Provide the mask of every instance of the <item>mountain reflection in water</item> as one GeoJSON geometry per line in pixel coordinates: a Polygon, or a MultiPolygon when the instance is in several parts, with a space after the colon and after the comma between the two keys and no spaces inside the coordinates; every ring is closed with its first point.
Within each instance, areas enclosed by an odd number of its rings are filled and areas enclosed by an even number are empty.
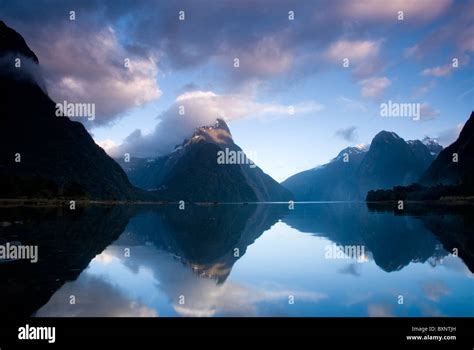
{"type": "Polygon", "coordinates": [[[39,263],[19,261],[0,264],[0,276],[5,286],[0,293],[4,317],[43,316],[440,316],[474,316],[474,252],[473,221],[468,214],[470,208],[412,209],[401,214],[388,208],[368,207],[362,203],[296,203],[293,211],[285,204],[263,204],[207,206],[187,205],[184,211],[175,206],[92,206],[72,211],[54,208],[5,208],[0,211],[0,239],[39,245],[39,263]],[[342,259],[328,259],[325,255],[328,246],[335,245],[364,247],[364,260],[358,260],[346,256],[342,259]]]}

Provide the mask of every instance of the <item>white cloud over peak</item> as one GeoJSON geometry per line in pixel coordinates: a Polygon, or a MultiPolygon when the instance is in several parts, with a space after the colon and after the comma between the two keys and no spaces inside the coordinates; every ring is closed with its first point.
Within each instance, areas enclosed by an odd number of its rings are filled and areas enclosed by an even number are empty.
{"type": "MultiPolygon", "coordinates": [[[[294,117],[300,114],[315,113],[320,111],[325,107],[314,101],[308,101],[297,103],[292,106],[274,103],[262,103],[255,100],[253,96],[242,94],[235,94],[221,95],[211,91],[196,90],[186,92],[178,96],[172,105],[158,117],[159,121],[154,130],[148,134],[143,134],[140,130],[136,130],[129,135],[120,146],[107,149],[108,153],[114,156],[122,155],[124,153],[129,153],[134,156],[145,157],[157,156],[167,154],[172,151],[175,146],[181,144],[186,138],[190,137],[195,129],[200,126],[212,125],[218,117],[227,121],[227,122],[244,118],[258,118],[283,116],[294,117]],[[294,113],[290,115],[290,106],[294,113]],[[180,110],[185,113],[180,115],[180,110]]],[[[109,147],[110,143],[104,145],[109,147]]]]}

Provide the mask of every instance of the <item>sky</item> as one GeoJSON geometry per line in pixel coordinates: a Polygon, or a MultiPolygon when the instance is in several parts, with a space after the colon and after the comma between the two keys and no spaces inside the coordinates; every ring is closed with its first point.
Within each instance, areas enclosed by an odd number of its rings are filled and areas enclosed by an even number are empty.
{"type": "Polygon", "coordinates": [[[80,119],[98,144],[116,158],[128,152],[131,156],[154,157],[168,153],[198,126],[212,124],[217,117],[227,120],[235,142],[255,158],[256,164],[279,182],[298,172],[326,163],[347,146],[367,145],[380,130],[394,131],[406,140],[432,137],[445,146],[454,141],[474,107],[474,1],[436,0],[347,1],[285,0],[183,0],[171,1],[39,0],[27,3],[10,0],[0,0],[0,19],[20,33],[38,57],[49,95],[57,102],[95,103],[97,115],[93,121],[80,119]],[[420,120],[408,117],[381,117],[381,103],[417,103],[421,112],[420,120]]]}

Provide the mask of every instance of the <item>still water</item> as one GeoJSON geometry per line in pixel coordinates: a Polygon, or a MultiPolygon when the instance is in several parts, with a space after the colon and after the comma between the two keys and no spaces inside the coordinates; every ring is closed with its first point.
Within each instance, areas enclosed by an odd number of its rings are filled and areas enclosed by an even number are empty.
{"type": "Polygon", "coordinates": [[[6,317],[36,316],[289,316],[474,316],[474,221],[470,214],[472,208],[413,209],[400,214],[390,209],[370,208],[364,203],[296,203],[293,211],[285,204],[259,204],[204,206],[188,205],[184,211],[172,206],[96,206],[79,209],[73,213],[65,209],[0,209],[0,238],[4,241],[18,241],[24,244],[38,244],[39,258],[37,264],[21,261],[0,263],[1,292],[0,297],[2,310],[8,310],[6,317]]]}

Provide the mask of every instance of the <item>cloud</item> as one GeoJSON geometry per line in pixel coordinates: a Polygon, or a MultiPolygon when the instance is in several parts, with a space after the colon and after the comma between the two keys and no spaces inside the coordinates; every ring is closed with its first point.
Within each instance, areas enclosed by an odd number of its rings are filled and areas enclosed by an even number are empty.
{"type": "MultiPolygon", "coordinates": [[[[230,91],[238,82],[261,77],[269,79],[314,70],[314,60],[303,58],[318,51],[318,59],[329,45],[328,58],[343,54],[356,61],[363,61],[365,56],[372,56],[379,51],[380,42],[357,38],[363,37],[369,27],[348,21],[345,9],[350,6],[345,1],[326,2],[323,8],[311,2],[295,2],[290,5],[285,0],[275,0],[270,4],[264,1],[241,1],[229,0],[216,4],[212,1],[183,0],[179,2],[152,2],[139,0],[132,3],[116,1],[90,0],[81,2],[52,0],[48,1],[38,0],[26,7],[9,0],[4,0],[8,4],[2,13],[9,22],[24,35],[35,51],[39,50],[40,62],[49,64],[51,72],[67,78],[66,70],[54,69],[57,54],[61,63],[68,62],[71,69],[78,64],[78,69],[95,67],[94,62],[87,61],[88,52],[111,47],[95,40],[93,33],[100,33],[108,27],[117,31],[120,50],[129,55],[133,54],[144,61],[156,54],[162,72],[182,71],[217,63],[220,70],[212,79],[223,80],[230,91]],[[290,8],[296,12],[296,21],[288,21],[287,14],[290,8]],[[76,21],[69,21],[67,17],[71,8],[76,11],[76,21]],[[233,66],[233,58],[240,58],[241,67],[237,70],[233,66]],[[184,21],[179,20],[177,13],[184,9],[186,16],[184,21]],[[351,37],[346,36],[351,23],[351,37]],[[38,16],[37,13],[47,13],[47,16],[38,16]],[[334,27],[334,22],[344,25],[334,27]],[[60,50],[58,40],[64,49],[60,50]],[[67,55],[67,61],[60,58],[67,55]]],[[[121,61],[123,53],[113,51],[111,55],[121,61]]],[[[371,62],[370,67],[374,69],[381,65],[371,62]]]]}
{"type": "Polygon", "coordinates": [[[450,74],[452,70],[452,65],[450,64],[446,64],[442,66],[438,66],[424,69],[421,74],[425,76],[441,77],[450,74]]]}
{"type": "Polygon", "coordinates": [[[420,86],[415,89],[414,90],[412,94],[412,98],[416,98],[425,94],[435,87],[436,87],[437,84],[435,79],[432,79],[427,83],[420,86]]]}
{"type": "Polygon", "coordinates": [[[113,140],[107,139],[105,140],[104,140],[96,142],[98,145],[108,153],[111,152],[113,152],[118,146],[113,140]]]}
{"type": "MultiPolygon", "coordinates": [[[[411,28],[418,23],[444,16],[448,19],[448,29],[433,36],[434,40],[456,43],[460,50],[470,50],[473,36],[468,14],[462,17],[459,24],[449,20],[451,0],[439,0],[434,3],[428,0],[410,1],[395,0],[389,3],[372,0],[358,1],[326,1],[322,7],[311,1],[293,2],[275,0],[271,2],[226,0],[221,2],[185,0],[179,2],[165,1],[154,2],[139,0],[132,3],[117,1],[89,0],[81,2],[52,0],[48,1],[38,0],[25,7],[12,0],[4,0],[2,11],[5,19],[25,37],[44,65],[49,89],[55,100],[72,99],[96,102],[97,117],[95,123],[107,123],[130,110],[160,97],[161,91],[157,80],[161,75],[198,71],[199,87],[187,87],[181,91],[206,90],[218,90],[227,95],[236,94],[241,85],[253,79],[262,79],[270,86],[288,88],[291,82],[327,68],[328,61],[337,63],[346,56],[351,60],[351,71],[357,82],[363,81],[362,96],[375,97],[387,86],[370,87],[377,83],[387,84],[386,78],[378,78],[388,61],[382,57],[382,44],[403,32],[392,28],[397,10],[403,10],[411,28]],[[126,56],[132,60],[131,70],[123,69],[123,60],[126,56]],[[68,21],[67,14],[72,8],[77,12],[76,21],[68,21]],[[186,10],[186,21],[178,21],[179,10],[186,10]],[[289,21],[287,15],[289,8],[295,11],[295,21],[289,21]],[[240,68],[233,68],[233,58],[240,58],[240,68]],[[367,37],[371,33],[376,33],[380,38],[367,37]]],[[[425,45],[424,38],[417,44],[417,51],[423,51],[425,45]]]]}
{"type": "Polygon", "coordinates": [[[194,82],[190,82],[184,85],[183,85],[179,91],[181,94],[187,92],[197,90],[201,90],[201,89],[198,84],[197,84],[194,82]]]}
{"type": "Polygon", "coordinates": [[[374,77],[372,78],[365,79],[359,82],[361,86],[361,94],[363,97],[372,98],[378,97],[383,94],[386,88],[391,85],[391,81],[386,77],[374,77]]]}
{"type": "Polygon", "coordinates": [[[474,92],[474,87],[473,87],[469,89],[460,94],[457,98],[459,100],[460,100],[467,96],[473,92],[474,92]]]}
{"type": "Polygon", "coordinates": [[[440,111],[437,109],[436,109],[427,103],[422,103],[420,107],[420,116],[421,120],[428,120],[432,119],[437,116],[440,115],[440,111]]]}
{"type": "Polygon", "coordinates": [[[249,48],[244,50],[240,47],[234,49],[228,48],[223,50],[226,54],[220,58],[222,64],[234,70],[235,75],[243,75],[245,77],[251,76],[255,77],[262,76],[274,76],[286,72],[291,66],[293,59],[292,52],[287,48],[282,47],[278,40],[273,37],[265,37],[255,43],[249,48]],[[240,68],[234,68],[234,58],[239,58],[240,68]]]}
{"type": "Polygon", "coordinates": [[[19,54],[8,54],[0,57],[0,71],[1,75],[9,76],[9,78],[13,78],[17,80],[24,81],[35,82],[43,91],[43,92],[47,93],[46,83],[44,81],[42,68],[34,61],[30,58],[19,54]],[[15,67],[13,63],[16,59],[20,59],[21,67],[15,67]]]}
{"type": "Polygon", "coordinates": [[[431,282],[426,282],[426,283],[422,285],[422,289],[424,292],[427,298],[435,302],[439,301],[441,298],[450,294],[450,292],[448,288],[443,282],[439,281],[433,281],[431,282]]]}
{"type": "MultiPolygon", "coordinates": [[[[270,284],[250,285],[229,281],[219,285],[213,278],[207,278],[199,275],[189,266],[183,263],[172,254],[159,250],[152,246],[135,246],[132,258],[123,258],[123,246],[113,245],[106,248],[106,253],[111,255],[120,262],[120,266],[127,268],[122,273],[132,272],[130,277],[139,279],[136,270],[145,270],[150,272],[147,279],[147,283],[141,280],[141,285],[146,294],[165,295],[173,310],[172,316],[202,317],[219,316],[258,316],[263,314],[267,317],[269,312],[267,307],[268,303],[273,303],[282,307],[288,306],[288,299],[290,295],[294,296],[295,304],[303,302],[317,303],[328,298],[326,294],[317,291],[286,287],[278,284],[270,284]],[[183,304],[178,303],[180,296],[184,296],[185,300],[183,304]]],[[[113,273],[113,269],[97,267],[97,271],[105,271],[101,276],[104,280],[111,280],[109,274],[113,273]]]]}
{"type": "Polygon", "coordinates": [[[174,104],[158,117],[159,121],[152,133],[143,135],[140,130],[136,130],[128,136],[120,146],[108,151],[114,156],[126,153],[143,157],[163,155],[172,151],[174,147],[182,143],[186,138],[190,137],[197,127],[207,125],[212,125],[218,117],[227,121],[231,121],[244,118],[256,118],[270,116],[283,116],[294,117],[300,114],[315,113],[323,109],[323,106],[313,101],[304,102],[293,105],[294,115],[289,115],[289,105],[256,102],[251,96],[240,94],[220,95],[210,91],[199,91],[187,91],[177,97],[174,104]],[[184,111],[184,115],[179,114],[180,108],[184,111]]]}
{"type": "Polygon", "coordinates": [[[451,55],[450,59],[455,57],[460,58],[466,54],[474,52],[474,26],[471,13],[474,11],[474,2],[470,1],[458,2],[446,12],[447,21],[441,25],[434,28],[429,34],[425,36],[417,43],[405,49],[405,56],[410,58],[413,57],[420,59],[427,55],[431,57],[436,56],[432,52],[443,48],[446,43],[454,47],[455,51],[451,55]]]}
{"type": "Polygon", "coordinates": [[[344,111],[357,112],[367,112],[368,110],[367,106],[362,102],[360,101],[351,99],[343,96],[339,96],[336,100],[337,103],[342,105],[344,111]]]}
{"type": "Polygon", "coordinates": [[[111,27],[98,30],[85,31],[72,28],[65,28],[53,33],[50,40],[39,43],[39,52],[50,96],[57,102],[67,101],[72,102],[95,103],[97,116],[95,120],[98,124],[103,124],[134,107],[140,106],[161,97],[161,91],[157,84],[158,69],[155,57],[138,57],[128,52],[119,44],[115,32],[111,27]],[[129,68],[125,67],[125,59],[129,59],[129,68]]]}
{"type": "Polygon", "coordinates": [[[398,11],[404,11],[404,20],[412,22],[427,21],[432,20],[441,15],[451,4],[453,0],[439,0],[435,1],[429,0],[393,0],[386,2],[375,0],[359,0],[357,1],[349,1],[341,3],[341,12],[348,16],[358,20],[365,20],[386,21],[388,20],[397,21],[398,11]]]}
{"type": "Polygon", "coordinates": [[[246,316],[258,315],[257,307],[259,303],[288,303],[288,296],[293,296],[296,302],[307,302],[316,303],[327,298],[326,294],[316,292],[292,289],[269,289],[260,287],[254,288],[247,286],[228,282],[222,286],[214,287],[209,293],[209,297],[205,297],[203,292],[200,294],[200,298],[194,298],[193,303],[185,306],[174,304],[174,310],[182,316],[193,317],[208,317],[213,316],[224,311],[227,315],[246,316]]]}
{"type": "Polygon", "coordinates": [[[340,137],[346,141],[350,142],[354,142],[357,138],[356,131],[357,127],[355,126],[350,126],[350,127],[339,129],[335,132],[335,135],[339,137],[340,137]]]}
{"type": "Polygon", "coordinates": [[[360,268],[360,264],[352,263],[344,267],[339,270],[340,273],[354,276],[355,277],[360,277],[361,273],[360,268]]]}
{"type": "Polygon", "coordinates": [[[426,317],[447,317],[447,315],[444,315],[441,311],[434,307],[430,305],[423,303],[420,307],[421,314],[426,317]]]}
{"type": "Polygon", "coordinates": [[[369,58],[372,58],[378,55],[379,52],[380,42],[372,41],[364,40],[366,41],[358,40],[351,41],[347,40],[338,40],[330,45],[324,54],[327,59],[333,60],[339,63],[345,58],[347,58],[351,61],[359,63],[369,58]]]}
{"type": "Polygon", "coordinates": [[[154,317],[158,316],[157,311],[136,301],[131,300],[117,287],[96,276],[91,276],[83,272],[76,281],[65,283],[51,298],[51,299],[36,312],[35,316],[40,317],[154,317]],[[75,297],[76,304],[69,304],[71,294],[75,297]]]}
{"type": "Polygon", "coordinates": [[[371,76],[384,69],[385,63],[379,56],[381,44],[382,44],[383,40],[355,40],[339,39],[329,45],[322,55],[325,60],[335,65],[340,66],[344,63],[344,59],[348,59],[348,67],[358,80],[371,76]]]}
{"type": "Polygon", "coordinates": [[[368,307],[368,316],[371,317],[394,317],[394,316],[391,309],[389,305],[383,304],[369,304],[368,307]]]}

